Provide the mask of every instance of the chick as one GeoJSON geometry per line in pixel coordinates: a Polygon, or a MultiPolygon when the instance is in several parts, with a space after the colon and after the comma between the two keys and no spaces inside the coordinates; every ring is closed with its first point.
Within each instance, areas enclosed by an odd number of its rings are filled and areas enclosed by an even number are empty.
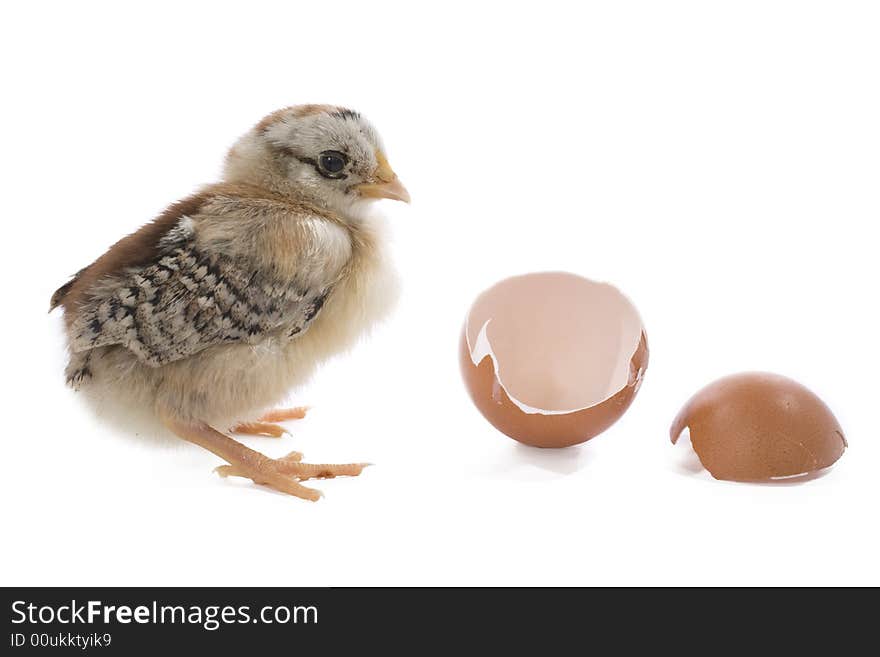
{"type": "Polygon", "coordinates": [[[67,382],[76,389],[97,391],[112,404],[145,408],[181,438],[209,450],[229,464],[218,468],[219,474],[239,476],[304,499],[317,500],[321,493],[300,483],[307,479],[360,474],[364,464],[320,465],[302,463],[299,452],[274,460],[235,441],[228,433],[280,435],[284,429],[271,423],[304,416],[304,409],[270,410],[296,385],[305,381],[322,361],[347,347],[387,313],[396,295],[396,279],[385,252],[380,226],[365,210],[366,201],[383,198],[409,201],[408,193],[389,165],[377,131],[358,112],[327,105],[300,105],[273,112],[240,138],[227,155],[222,181],[170,206],[157,219],[121,240],[55,292],[49,308],[63,307],[70,359],[66,370],[67,382]]]}

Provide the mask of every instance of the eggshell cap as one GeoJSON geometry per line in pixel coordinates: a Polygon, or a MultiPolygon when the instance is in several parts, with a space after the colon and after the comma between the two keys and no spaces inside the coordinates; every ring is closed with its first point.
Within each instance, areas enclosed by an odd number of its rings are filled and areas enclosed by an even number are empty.
{"type": "Polygon", "coordinates": [[[691,442],[703,466],[717,479],[741,481],[762,481],[808,474],[829,466],[838,460],[847,446],[841,427],[828,407],[811,391],[795,381],[775,374],[753,372],[733,375],[715,381],[698,392],[687,402],[673,422],[670,432],[671,441],[675,443],[685,428],[689,429],[691,442]]]}

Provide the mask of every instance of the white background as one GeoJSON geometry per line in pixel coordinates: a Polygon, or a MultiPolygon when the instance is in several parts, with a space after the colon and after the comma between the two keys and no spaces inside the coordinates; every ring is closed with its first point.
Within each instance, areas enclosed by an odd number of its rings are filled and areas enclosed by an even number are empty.
{"type": "Polygon", "coordinates": [[[635,2],[441,5],[311,2],[170,4],[22,3],[4,6],[0,20],[2,60],[3,412],[1,583],[5,584],[194,585],[880,584],[878,525],[878,220],[880,216],[880,13],[873,2],[635,2]],[[330,102],[358,108],[380,128],[393,165],[414,196],[411,207],[387,203],[406,294],[390,322],[352,353],[329,364],[291,401],[315,406],[284,440],[244,439],[273,456],[298,448],[313,462],[364,460],[376,463],[359,478],[318,483],[326,497],[315,505],[211,473],[219,459],[193,446],[122,435],[99,422],[64,384],[61,316],[45,314],[52,291],[111,244],[202,184],[216,179],[225,149],[262,114],[299,102],[330,102]],[[459,379],[456,342],[465,311],[478,291],[508,274],[561,268],[618,285],[642,312],[653,352],[644,385],[630,411],[606,433],[582,446],[556,452],[525,448],[496,432],[473,408],[459,379]],[[748,485],[719,482],[694,469],[689,445],[670,446],[669,422],[689,395],[718,376],[748,369],[770,370],[796,378],[822,396],[839,417],[851,447],[827,475],[802,484],[748,485]]]}

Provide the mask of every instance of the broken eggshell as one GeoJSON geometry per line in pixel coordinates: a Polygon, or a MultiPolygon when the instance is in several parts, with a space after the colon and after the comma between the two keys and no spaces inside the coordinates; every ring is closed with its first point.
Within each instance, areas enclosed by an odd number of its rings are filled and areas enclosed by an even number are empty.
{"type": "Polygon", "coordinates": [[[611,426],[630,406],[639,388],[648,363],[648,345],[642,322],[633,304],[613,286],[563,272],[542,272],[507,278],[480,294],[468,313],[460,340],[460,363],[465,384],[473,402],[486,419],[501,432],[522,443],[538,447],[564,447],[585,442],[611,426]]]}
{"type": "Polygon", "coordinates": [[[689,429],[691,443],[701,462],[714,478],[737,481],[766,481],[806,475],[830,466],[839,459],[848,445],[836,419],[824,402],[807,388],[788,378],[771,373],[749,372],[729,376],[713,382],[695,394],[685,405],[672,424],[669,436],[675,444],[685,428],[689,429]]]}

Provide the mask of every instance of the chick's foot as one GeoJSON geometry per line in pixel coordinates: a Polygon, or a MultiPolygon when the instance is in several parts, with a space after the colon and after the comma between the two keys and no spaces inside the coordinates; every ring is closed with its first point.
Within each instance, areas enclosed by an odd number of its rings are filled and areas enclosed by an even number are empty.
{"type": "Polygon", "coordinates": [[[240,476],[287,494],[313,501],[320,499],[320,491],[301,485],[301,481],[314,478],[333,478],[337,476],[358,476],[367,464],[363,463],[341,464],[310,464],[301,462],[302,454],[293,452],[279,459],[273,459],[247,447],[204,423],[186,423],[164,416],[165,424],[180,437],[210,451],[226,461],[229,465],[217,467],[217,472],[222,476],[240,476]]]}

